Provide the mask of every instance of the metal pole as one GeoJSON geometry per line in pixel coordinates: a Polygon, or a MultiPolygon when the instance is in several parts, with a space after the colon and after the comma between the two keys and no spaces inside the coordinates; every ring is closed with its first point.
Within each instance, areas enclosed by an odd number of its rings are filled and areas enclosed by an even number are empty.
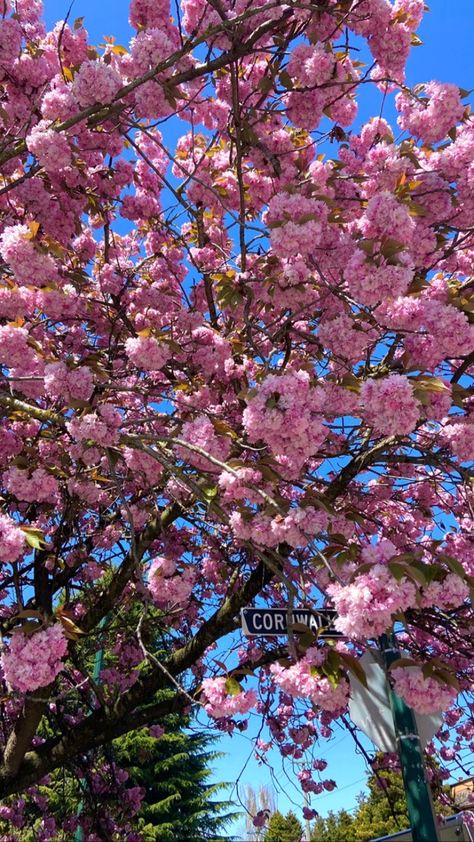
{"type": "MultiPolygon", "coordinates": [[[[392,689],[387,678],[389,696],[398,748],[413,842],[439,842],[440,838],[429,785],[427,779],[422,750],[414,712],[392,689]]],[[[393,634],[389,637],[383,634],[380,639],[380,644],[387,670],[392,663],[401,657],[393,634]]]]}
{"type": "MultiPolygon", "coordinates": [[[[311,829],[309,819],[305,818],[305,842],[310,842],[311,838],[311,829]]],[[[309,794],[306,792],[303,793],[304,797],[305,805],[308,809],[310,806],[309,794]]]]}

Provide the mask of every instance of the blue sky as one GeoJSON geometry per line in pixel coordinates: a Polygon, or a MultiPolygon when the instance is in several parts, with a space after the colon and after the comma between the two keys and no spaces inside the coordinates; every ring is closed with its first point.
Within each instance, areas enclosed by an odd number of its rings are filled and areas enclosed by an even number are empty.
{"type": "MultiPolygon", "coordinates": [[[[430,6],[418,33],[424,45],[412,50],[408,66],[408,85],[433,79],[453,82],[464,88],[474,88],[474,60],[472,56],[472,35],[474,16],[473,0],[431,0],[430,6]]],[[[291,776],[287,777],[276,751],[272,755],[273,774],[264,766],[259,766],[252,758],[246,763],[252,752],[251,738],[256,734],[257,726],[251,717],[247,734],[223,737],[218,748],[227,755],[215,764],[215,780],[233,781],[241,774],[240,785],[243,791],[245,786],[274,785],[277,790],[278,806],[283,811],[302,808],[303,800],[291,776]]],[[[329,761],[325,776],[337,781],[339,789],[314,797],[312,804],[323,816],[330,810],[351,809],[356,805],[356,796],[363,788],[365,777],[365,763],[362,757],[356,754],[352,738],[337,725],[330,741],[323,740],[315,755],[329,761]]],[[[127,44],[132,33],[128,23],[128,1],[123,0],[74,0],[69,20],[83,16],[93,44],[100,43],[105,35],[114,35],[117,43],[127,44]]],[[[360,100],[360,118],[365,119],[378,113],[380,108],[380,93],[375,89],[366,88],[360,100]]],[[[45,15],[49,26],[66,16],[71,0],[45,0],[45,15]]],[[[396,120],[393,106],[389,101],[384,110],[384,115],[392,124],[396,120]]],[[[369,740],[363,741],[370,751],[369,740]]],[[[237,826],[229,831],[239,830],[237,826]]]]}

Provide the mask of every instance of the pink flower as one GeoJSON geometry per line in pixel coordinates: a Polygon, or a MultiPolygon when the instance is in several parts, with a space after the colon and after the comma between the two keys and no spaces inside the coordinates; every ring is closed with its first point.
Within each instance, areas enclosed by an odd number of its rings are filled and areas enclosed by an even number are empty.
{"type": "Polygon", "coordinates": [[[16,690],[23,692],[30,692],[38,688],[49,685],[63,668],[62,660],[67,652],[68,644],[61,623],[55,623],[47,628],[28,636],[20,632],[16,632],[12,635],[9,648],[4,651],[0,659],[6,681],[16,690]]]}
{"type": "Polygon", "coordinates": [[[234,695],[230,695],[227,688],[227,680],[223,677],[217,678],[206,678],[202,683],[202,692],[206,701],[205,708],[207,714],[215,718],[219,718],[246,713],[257,704],[257,696],[254,690],[238,692],[234,695]]]}
{"type": "Polygon", "coordinates": [[[156,371],[161,369],[169,359],[171,355],[168,346],[164,343],[159,343],[154,337],[148,336],[139,336],[127,339],[125,345],[126,353],[131,362],[138,367],[150,371],[156,371]]]}
{"type": "Polygon", "coordinates": [[[323,652],[315,648],[310,648],[304,657],[289,667],[283,667],[278,664],[272,664],[269,669],[274,682],[284,691],[294,697],[310,699],[312,703],[327,711],[333,712],[343,710],[346,706],[349,693],[349,683],[343,678],[335,687],[316,669],[326,660],[323,652]]]}
{"type": "Polygon", "coordinates": [[[380,435],[406,435],[412,432],[415,428],[421,413],[421,407],[414,395],[411,383],[408,378],[402,375],[393,374],[388,377],[375,380],[366,380],[361,388],[360,399],[365,421],[372,426],[380,435]]]}
{"type": "Polygon", "coordinates": [[[396,107],[400,114],[398,121],[399,125],[421,139],[425,144],[433,144],[443,139],[451,129],[461,120],[464,110],[460,97],[459,89],[455,84],[432,81],[424,86],[426,97],[415,96],[402,92],[396,95],[396,107]]]}
{"type": "Polygon", "coordinates": [[[73,369],[68,368],[64,362],[48,364],[45,369],[45,389],[48,395],[53,398],[63,398],[67,401],[74,400],[88,401],[92,394],[94,388],[94,384],[92,372],[88,367],[83,366],[73,369]]]}
{"type": "Polygon", "coordinates": [[[20,500],[30,502],[47,502],[52,503],[56,502],[59,488],[57,480],[43,468],[36,468],[30,476],[27,470],[21,470],[14,466],[3,474],[2,479],[6,489],[20,500]]]}
{"type": "Polygon", "coordinates": [[[428,714],[440,711],[444,711],[451,706],[457,695],[456,689],[451,686],[444,684],[432,677],[424,677],[421,667],[399,667],[392,670],[391,675],[393,679],[395,692],[404,699],[407,704],[419,714],[428,714]]]}
{"type": "Polygon", "coordinates": [[[47,254],[37,248],[30,229],[27,225],[19,224],[5,228],[0,238],[0,254],[13,271],[17,284],[33,284],[37,286],[44,286],[57,277],[57,269],[54,260],[47,254]]]}
{"type": "Polygon", "coordinates": [[[465,419],[454,423],[447,423],[442,430],[442,437],[451,448],[453,452],[458,458],[460,462],[467,462],[472,460],[474,455],[474,423],[469,423],[465,419]]]}
{"type": "Polygon", "coordinates": [[[42,121],[28,134],[26,140],[27,146],[30,152],[35,155],[41,165],[48,172],[56,172],[71,164],[71,150],[66,136],[49,128],[46,121],[42,121]]]}
{"type": "Polygon", "coordinates": [[[131,448],[125,447],[123,450],[123,456],[126,464],[134,477],[139,473],[143,477],[145,477],[147,482],[151,485],[156,485],[159,481],[163,472],[163,468],[158,461],[147,453],[131,448]]]}
{"type": "Polygon", "coordinates": [[[291,371],[281,375],[268,375],[257,390],[257,394],[250,399],[243,415],[243,423],[251,443],[263,440],[291,471],[299,471],[302,466],[318,449],[326,438],[326,430],[321,421],[321,408],[322,395],[318,390],[311,387],[309,375],[306,371],[291,371]]]}
{"type": "Polygon", "coordinates": [[[0,327],[0,362],[10,368],[14,367],[34,364],[36,358],[36,354],[28,344],[28,332],[23,328],[9,324],[0,327]]]}
{"type": "Polygon", "coordinates": [[[159,725],[154,725],[149,728],[149,735],[154,738],[158,739],[165,733],[165,729],[161,726],[159,725]]]}
{"type": "MultiPolygon", "coordinates": [[[[211,456],[224,462],[229,455],[231,444],[228,438],[217,434],[211,420],[206,416],[200,415],[193,420],[184,422],[180,438],[202,449],[211,456]]],[[[176,450],[182,460],[202,470],[216,472],[222,470],[207,459],[206,456],[198,454],[183,446],[178,446],[176,450]]]]}
{"type": "Polygon", "coordinates": [[[0,53],[1,57],[0,74],[0,79],[3,80],[11,70],[14,63],[18,58],[20,53],[22,40],[22,31],[19,21],[10,18],[0,20],[0,53]]]}
{"type": "Polygon", "coordinates": [[[0,562],[9,563],[16,561],[23,554],[26,544],[25,534],[19,527],[15,521],[6,515],[0,515],[0,562]]]}
{"type": "Polygon", "coordinates": [[[188,603],[196,580],[196,571],[190,567],[186,567],[183,572],[177,572],[177,564],[173,559],[159,557],[152,562],[148,577],[148,587],[155,603],[159,607],[165,608],[178,605],[182,607],[188,603]]]}
{"type": "Polygon", "coordinates": [[[131,0],[129,12],[129,16],[130,24],[137,29],[143,27],[161,26],[168,18],[170,13],[169,4],[169,0],[131,0]]]}
{"type": "Polygon", "coordinates": [[[414,227],[414,220],[410,217],[407,207],[401,204],[396,197],[387,191],[383,191],[370,198],[360,224],[361,230],[365,237],[379,239],[384,237],[393,238],[405,245],[410,243],[413,235],[414,227]]]}
{"type": "Polygon", "coordinates": [[[369,572],[358,576],[352,584],[344,585],[337,583],[330,584],[326,589],[334,604],[337,614],[335,625],[339,631],[351,638],[372,638],[384,632],[389,626],[395,613],[415,605],[417,591],[415,585],[405,577],[397,581],[387,567],[381,564],[375,564],[369,572]]]}
{"type": "Polygon", "coordinates": [[[351,296],[363,304],[374,305],[380,301],[384,301],[388,299],[397,298],[405,293],[413,277],[414,271],[410,266],[393,264],[382,260],[377,263],[367,259],[366,255],[361,250],[357,249],[349,261],[344,272],[344,277],[348,285],[351,296]]]}
{"type": "Polygon", "coordinates": [[[72,85],[72,90],[75,97],[81,107],[85,108],[96,103],[111,103],[115,96],[122,86],[122,80],[120,74],[111,66],[95,60],[87,60],[82,64],[74,78],[72,85]]]}
{"type": "Polygon", "coordinates": [[[328,212],[326,205],[322,202],[315,199],[305,197],[300,194],[281,193],[276,194],[270,201],[268,209],[263,216],[263,221],[269,226],[271,243],[274,253],[281,257],[291,257],[299,254],[306,255],[311,254],[321,237],[323,225],[326,221],[328,212]]]}

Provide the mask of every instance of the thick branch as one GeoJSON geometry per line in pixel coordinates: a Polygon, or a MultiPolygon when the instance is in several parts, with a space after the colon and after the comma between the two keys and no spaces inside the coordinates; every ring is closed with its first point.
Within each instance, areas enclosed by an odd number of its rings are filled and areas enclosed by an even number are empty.
{"type": "MultiPolygon", "coordinates": [[[[166,686],[166,679],[162,671],[155,667],[142,674],[136,683],[119,698],[112,709],[102,709],[91,714],[70,733],[59,738],[53,738],[34,751],[27,753],[17,775],[13,777],[4,767],[0,771],[0,793],[2,797],[18,792],[38,781],[44,775],[61,766],[78,754],[103,744],[143,723],[141,707],[155,693],[166,686]]],[[[198,661],[209,646],[234,629],[239,610],[251,602],[273,578],[275,570],[274,557],[270,558],[271,566],[265,563],[265,554],[242,587],[228,597],[218,611],[201,626],[196,635],[170,657],[164,666],[173,677],[179,676],[198,661]]],[[[380,456],[384,449],[394,441],[388,437],[354,458],[342,470],[337,478],[330,483],[325,494],[326,499],[332,502],[343,493],[354,478],[380,456]]],[[[88,628],[92,628],[111,608],[133,571],[134,560],[128,555],[115,580],[111,592],[104,593],[85,619],[88,628]]],[[[138,552],[143,554],[153,539],[163,527],[163,523],[157,521],[147,527],[140,543],[138,552]]],[[[280,549],[281,564],[288,554],[289,548],[280,549]]],[[[168,703],[164,702],[163,715],[171,710],[172,698],[168,703]]],[[[179,514],[167,510],[161,517],[174,518],[179,514]]]]}

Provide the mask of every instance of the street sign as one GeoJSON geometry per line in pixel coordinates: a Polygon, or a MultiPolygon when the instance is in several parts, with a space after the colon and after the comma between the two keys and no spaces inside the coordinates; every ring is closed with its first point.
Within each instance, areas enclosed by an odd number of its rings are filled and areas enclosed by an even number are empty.
{"type": "MultiPolygon", "coordinates": [[[[286,609],[266,608],[242,608],[241,613],[241,622],[243,631],[246,636],[275,636],[288,634],[288,613],[286,609]]],[[[322,638],[340,638],[344,636],[334,628],[333,623],[337,612],[333,609],[323,609],[316,611],[305,609],[293,609],[291,613],[292,625],[305,626],[312,632],[322,638]]],[[[303,633],[303,629],[295,629],[295,633],[303,633]]]]}
{"type": "MultiPolygon", "coordinates": [[[[367,688],[352,674],[350,675],[351,697],[349,704],[349,711],[352,721],[369,737],[379,750],[387,752],[394,752],[398,751],[397,741],[389,696],[386,673],[382,665],[380,653],[376,650],[367,650],[358,661],[366,674],[367,688]]],[[[426,746],[438,730],[442,722],[441,712],[432,714],[414,714],[422,748],[426,746]]]]}

